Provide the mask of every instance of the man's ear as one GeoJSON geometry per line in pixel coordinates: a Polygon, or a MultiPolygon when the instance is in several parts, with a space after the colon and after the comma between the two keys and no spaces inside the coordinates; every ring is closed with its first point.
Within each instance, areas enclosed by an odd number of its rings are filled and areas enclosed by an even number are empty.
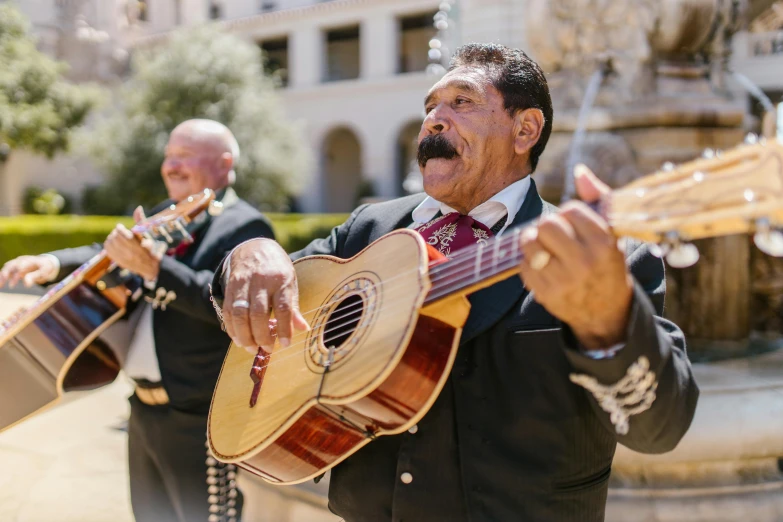
{"type": "Polygon", "coordinates": [[[515,138],[514,145],[516,154],[521,155],[528,154],[538,141],[545,124],[545,120],[542,110],[535,108],[530,108],[516,112],[515,120],[515,138]]]}
{"type": "Polygon", "coordinates": [[[234,167],[234,163],[232,153],[226,152],[221,155],[220,159],[220,163],[221,167],[227,170],[230,170],[234,167]]]}

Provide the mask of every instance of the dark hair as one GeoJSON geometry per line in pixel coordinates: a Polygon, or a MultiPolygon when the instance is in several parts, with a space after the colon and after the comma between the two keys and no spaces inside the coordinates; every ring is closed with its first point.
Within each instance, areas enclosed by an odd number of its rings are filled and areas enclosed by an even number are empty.
{"type": "Polygon", "coordinates": [[[553,109],[547,82],[543,72],[536,62],[529,58],[523,51],[506,47],[502,45],[489,43],[470,43],[458,48],[449,63],[449,71],[462,66],[475,66],[489,70],[493,86],[503,95],[505,109],[513,116],[519,110],[536,108],[542,111],[544,118],[544,126],[538,141],[531,150],[530,157],[531,168],[535,171],[540,156],[544,150],[552,130],[553,109]]]}

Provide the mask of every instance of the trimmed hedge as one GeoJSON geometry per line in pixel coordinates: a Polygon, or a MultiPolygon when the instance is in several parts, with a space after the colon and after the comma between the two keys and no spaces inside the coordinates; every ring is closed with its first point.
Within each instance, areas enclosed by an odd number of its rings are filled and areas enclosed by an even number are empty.
{"type": "MultiPolygon", "coordinates": [[[[132,218],[109,216],[48,216],[26,215],[12,218],[4,217],[0,218],[0,266],[7,261],[21,255],[32,255],[59,249],[86,245],[103,241],[115,226],[120,222],[130,227],[133,223],[132,218]]],[[[301,249],[313,239],[327,236],[333,227],[345,221],[348,216],[343,214],[266,214],[271,220],[278,240],[289,253],[301,249]]]]}

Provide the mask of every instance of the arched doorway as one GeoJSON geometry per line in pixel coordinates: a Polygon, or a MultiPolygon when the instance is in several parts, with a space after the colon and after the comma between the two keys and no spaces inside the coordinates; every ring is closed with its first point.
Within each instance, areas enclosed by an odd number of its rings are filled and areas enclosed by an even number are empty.
{"type": "Polygon", "coordinates": [[[397,185],[398,195],[404,195],[421,191],[421,179],[417,159],[417,152],[418,148],[417,139],[423,121],[417,120],[409,123],[403,127],[398,136],[397,145],[397,185]]]}
{"type": "Polygon", "coordinates": [[[322,151],[324,181],[322,195],[322,206],[325,212],[350,212],[355,208],[358,194],[362,179],[361,154],[361,146],[354,132],[346,128],[338,128],[329,132],[324,140],[322,151]]]}

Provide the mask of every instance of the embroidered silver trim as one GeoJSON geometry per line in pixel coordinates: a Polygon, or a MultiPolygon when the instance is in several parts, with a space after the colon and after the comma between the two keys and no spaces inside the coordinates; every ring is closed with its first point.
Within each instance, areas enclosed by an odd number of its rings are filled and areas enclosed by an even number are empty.
{"type": "Polygon", "coordinates": [[[165,294],[165,298],[160,302],[160,307],[162,311],[166,311],[167,305],[176,299],[177,297],[176,293],[173,291],[169,291],[165,294]]]}
{"type": "MultiPolygon", "coordinates": [[[[155,297],[154,298],[147,296],[144,298],[146,302],[151,303],[153,310],[156,310],[166,298],[167,294],[167,290],[161,286],[156,289],[155,297]]],[[[165,307],[162,307],[162,310],[165,310],[165,307]]]]}
{"type": "Polygon", "coordinates": [[[650,371],[650,364],[648,358],[641,355],[628,369],[625,376],[613,385],[604,385],[600,383],[593,377],[583,374],[573,374],[569,376],[570,380],[591,392],[602,409],[610,414],[610,420],[619,435],[626,435],[629,430],[629,420],[632,415],[636,415],[649,409],[656,398],[656,392],[658,383],[654,372],[650,371]]]}

